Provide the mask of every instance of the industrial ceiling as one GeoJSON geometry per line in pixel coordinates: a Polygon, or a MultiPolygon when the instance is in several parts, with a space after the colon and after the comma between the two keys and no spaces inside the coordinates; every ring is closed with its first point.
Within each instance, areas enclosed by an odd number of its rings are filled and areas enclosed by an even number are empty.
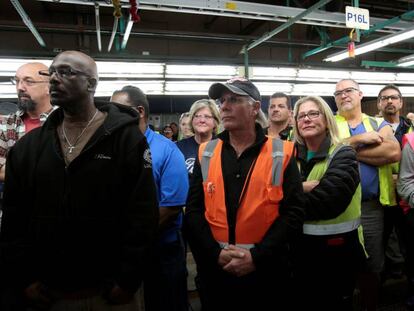
{"type": "MultiPolygon", "coordinates": [[[[347,36],[351,30],[345,27],[344,9],[346,5],[352,5],[351,1],[333,0],[316,10],[311,7],[319,1],[299,1],[291,0],[249,2],[245,1],[197,0],[157,0],[137,1],[139,20],[133,24],[131,33],[127,41],[123,43],[125,29],[128,24],[130,1],[124,0],[120,1],[122,13],[110,52],[108,49],[114,25],[114,6],[111,0],[100,1],[78,0],[2,0],[0,6],[0,35],[1,41],[0,56],[54,56],[59,51],[71,49],[81,50],[99,59],[129,59],[151,61],[202,62],[224,64],[244,64],[247,58],[241,52],[243,48],[276,29],[281,29],[277,34],[248,51],[248,64],[263,65],[328,66],[354,68],[377,64],[379,68],[390,67],[399,59],[413,53],[413,40],[408,40],[357,57],[332,64],[322,61],[328,55],[347,48],[347,36]],[[289,27],[282,27],[301,12],[304,16],[289,27]],[[16,9],[16,1],[23,10],[23,13],[16,9]],[[20,14],[26,14],[25,24],[20,14]]],[[[377,0],[360,0],[359,7],[369,9],[371,27],[380,25],[376,30],[361,37],[361,43],[404,30],[414,26],[414,0],[395,0],[391,1],[377,0]]]]}

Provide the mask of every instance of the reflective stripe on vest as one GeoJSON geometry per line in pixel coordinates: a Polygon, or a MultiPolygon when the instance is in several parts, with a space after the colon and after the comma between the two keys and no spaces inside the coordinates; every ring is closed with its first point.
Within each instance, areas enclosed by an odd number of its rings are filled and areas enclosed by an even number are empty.
{"type": "Polygon", "coordinates": [[[250,169],[250,178],[246,178],[242,195],[239,199],[236,218],[231,221],[236,221],[236,225],[229,228],[227,216],[226,198],[221,155],[224,142],[218,139],[216,143],[208,142],[200,145],[198,156],[203,176],[204,203],[205,207],[204,217],[208,223],[215,240],[223,243],[240,244],[246,247],[251,244],[260,243],[268,230],[279,216],[279,205],[283,197],[283,188],[284,172],[292,157],[294,146],[293,142],[285,142],[277,139],[269,139],[264,143],[250,169]],[[282,142],[274,143],[274,140],[282,142]]]}
{"type": "MultiPolygon", "coordinates": [[[[254,244],[236,244],[235,246],[246,249],[250,249],[254,247],[254,244]]],[[[226,242],[224,242],[216,241],[219,243],[220,247],[224,249],[228,247],[230,245],[226,242]]]]}
{"type": "MultiPolygon", "coordinates": [[[[283,150],[283,141],[279,139],[272,138],[272,156],[273,160],[272,165],[272,185],[276,186],[280,186],[282,178],[283,168],[283,159],[284,155],[283,150]]],[[[201,164],[201,169],[202,173],[203,181],[207,180],[210,163],[210,161],[218,142],[218,139],[215,139],[208,142],[202,154],[201,164]]]]}
{"type": "MultiPolygon", "coordinates": [[[[351,201],[344,212],[334,218],[325,220],[310,221],[306,221],[303,227],[303,233],[310,235],[328,235],[344,233],[357,229],[360,223],[361,205],[361,188],[359,184],[354,194],[351,201]]],[[[329,156],[323,161],[316,163],[309,174],[306,180],[321,180],[327,171],[332,160],[339,151],[346,146],[341,144],[331,146],[329,150],[329,156]]]]}
{"type": "Polygon", "coordinates": [[[272,165],[272,185],[276,186],[280,186],[281,184],[282,175],[283,167],[283,141],[279,139],[272,139],[272,156],[273,160],[272,165]]]}
{"type": "Polygon", "coordinates": [[[212,140],[207,143],[202,155],[202,159],[200,164],[202,173],[203,181],[206,181],[208,176],[208,172],[210,164],[211,157],[213,156],[214,150],[217,145],[218,141],[218,139],[213,139],[215,140],[212,140]]]}
{"type": "MultiPolygon", "coordinates": [[[[395,190],[392,177],[392,164],[386,164],[378,167],[379,187],[379,200],[382,205],[387,206],[394,206],[397,204],[396,201],[395,190]]],[[[362,114],[362,122],[367,132],[373,131],[378,129],[383,120],[382,118],[374,118],[369,116],[365,114],[362,114]]],[[[351,136],[348,123],[344,117],[340,115],[336,115],[335,117],[339,130],[341,139],[347,138],[351,136]]]]}
{"type": "Polygon", "coordinates": [[[303,227],[303,232],[304,234],[313,235],[331,235],[349,232],[355,230],[359,227],[360,223],[360,218],[346,222],[335,224],[320,225],[308,224],[304,224],[303,227]]]}

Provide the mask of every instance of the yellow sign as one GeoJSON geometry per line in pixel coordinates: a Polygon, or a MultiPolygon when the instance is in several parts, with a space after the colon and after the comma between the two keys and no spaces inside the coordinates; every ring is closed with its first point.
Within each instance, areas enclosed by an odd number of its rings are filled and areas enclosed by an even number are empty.
{"type": "Polygon", "coordinates": [[[232,10],[236,10],[237,8],[237,4],[233,2],[226,2],[225,7],[227,9],[232,10]]]}

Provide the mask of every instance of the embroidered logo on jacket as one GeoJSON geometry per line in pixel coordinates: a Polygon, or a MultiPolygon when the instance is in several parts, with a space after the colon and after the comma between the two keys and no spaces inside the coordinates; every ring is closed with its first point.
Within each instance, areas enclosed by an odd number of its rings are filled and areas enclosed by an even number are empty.
{"type": "Polygon", "coordinates": [[[101,154],[97,154],[93,157],[96,159],[109,160],[113,159],[112,158],[112,157],[107,155],[101,154]]]}

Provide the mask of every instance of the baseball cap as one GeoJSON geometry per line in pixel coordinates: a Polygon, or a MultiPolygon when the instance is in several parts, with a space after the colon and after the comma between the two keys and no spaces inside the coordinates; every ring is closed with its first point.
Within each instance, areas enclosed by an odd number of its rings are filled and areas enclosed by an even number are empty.
{"type": "Polygon", "coordinates": [[[208,94],[209,94],[209,97],[215,100],[221,97],[224,92],[228,90],[236,94],[240,95],[249,96],[253,98],[254,100],[259,101],[261,100],[260,92],[257,88],[252,82],[245,78],[241,77],[236,77],[229,80],[224,83],[215,83],[210,86],[208,94]]]}

